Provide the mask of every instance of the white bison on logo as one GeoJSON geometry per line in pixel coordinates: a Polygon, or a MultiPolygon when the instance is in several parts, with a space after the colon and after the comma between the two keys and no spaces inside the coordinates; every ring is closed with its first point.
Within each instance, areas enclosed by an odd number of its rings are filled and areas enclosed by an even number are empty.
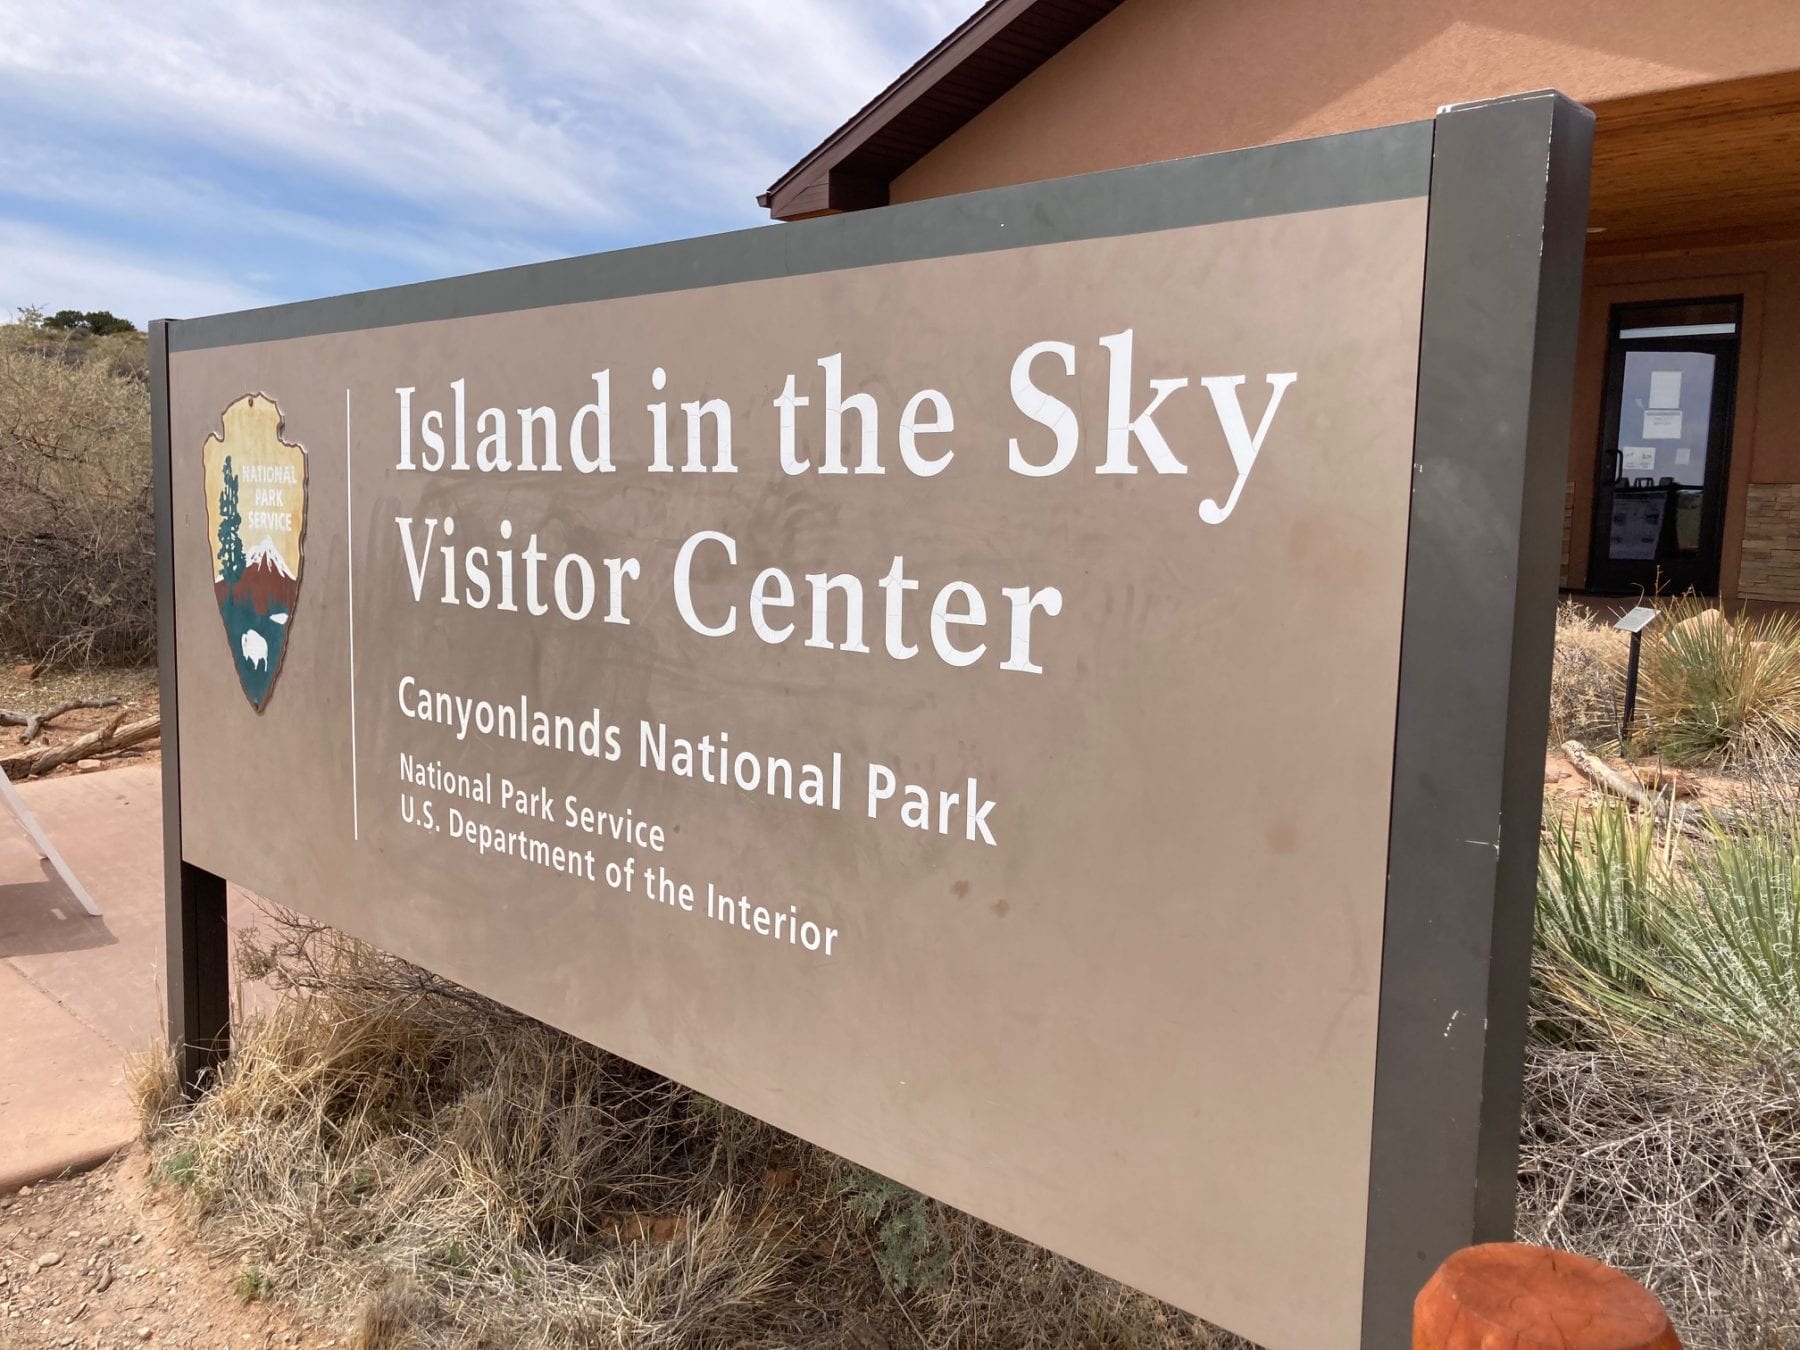
{"type": "Polygon", "coordinates": [[[266,670],[268,665],[268,642],[261,633],[251,629],[243,633],[240,642],[243,658],[252,668],[259,667],[266,670]]]}

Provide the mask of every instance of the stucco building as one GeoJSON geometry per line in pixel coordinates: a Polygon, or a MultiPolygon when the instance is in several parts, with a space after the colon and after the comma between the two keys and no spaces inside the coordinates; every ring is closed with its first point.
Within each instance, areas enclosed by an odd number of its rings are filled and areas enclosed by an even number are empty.
{"type": "Polygon", "coordinates": [[[1566,588],[1608,594],[1695,589],[1730,601],[1800,602],[1800,2],[1778,0],[1699,7],[1681,0],[1314,0],[992,0],[778,180],[759,200],[784,221],[1426,117],[1442,106],[1535,88],[1557,87],[1597,113],[1592,198],[1566,494],[1562,576],[1566,588]]]}

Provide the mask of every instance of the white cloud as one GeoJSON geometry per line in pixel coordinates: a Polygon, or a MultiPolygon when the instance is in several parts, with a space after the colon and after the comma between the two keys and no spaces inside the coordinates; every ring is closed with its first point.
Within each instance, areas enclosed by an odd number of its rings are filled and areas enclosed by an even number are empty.
{"type": "MultiPolygon", "coordinates": [[[[763,221],[753,196],[969,12],[975,0],[915,0],[887,7],[846,0],[523,0],[497,7],[471,0],[282,0],[184,0],[179,5],[120,5],[114,0],[0,0],[0,122],[13,131],[0,146],[0,196],[31,203],[30,224],[5,227],[12,252],[0,281],[11,302],[72,303],[103,288],[57,258],[94,257],[94,236],[112,230],[106,274],[144,300],[142,314],[175,301],[188,312],[247,291],[235,277],[260,276],[285,299],[384,280],[415,279],[763,221]],[[43,221],[66,211],[88,235],[43,260],[23,259],[19,240],[58,241],[43,221]],[[191,287],[156,286],[158,253],[214,261],[176,266],[191,287]]],[[[131,304],[114,293],[100,307],[131,304]]]]}
{"type": "Polygon", "coordinates": [[[69,231],[0,220],[0,314],[8,318],[20,307],[31,305],[88,310],[105,308],[142,326],[151,318],[184,317],[256,307],[272,302],[264,291],[219,279],[202,266],[171,268],[155,264],[119,246],[85,239],[69,231]]]}
{"type": "Polygon", "coordinates": [[[271,264],[294,243],[353,257],[391,259],[424,276],[442,276],[541,259],[542,244],[526,235],[506,236],[490,231],[470,231],[449,223],[428,229],[416,223],[401,224],[391,218],[360,220],[333,218],[322,201],[313,209],[254,200],[237,184],[153,172],[128,159],[95,162],[65,145],[0,141],[0,179],[16,197],[54,207],[100,214],[128,202],[135,218],[225,229],[271,264]]]}
{"type": "Polygon", "coordinates": [[[377,7],[340,0],[288,0],[280,6],[201,0],[170,6],[122,6],[102,0],[0,0],[0,71],[13,90],[66,122],[122,129],[318,174],[489,221],[517,224],[537,217],[598,227],[653,210],[656,187],[742,211],[795,147],[804,150],[874,94],[933,38],[948,0],[922,5],[906,46],[877,36],[872,9],[857,0],[592,0],[532,0],[502,7],[409,0],[377,7]]]}
{"type": "Polygon", "coordinates": [[[607,216],[612,208],[600,182],[611,166],[509,96],[491,50],[473,46],[435,52],[413,35],[446,31],[428,8],[398,10],[304,0],[273,6],[202,0],[175,6],[126,7],[89,0],[71,0],[52,6],[13,4],[0,54],[0,73],[64,120],[124,127],[250,159],[268,155],[277,172],[301,167],[412,199],[442,202],[478,193],[485,213],[607,216]]]}

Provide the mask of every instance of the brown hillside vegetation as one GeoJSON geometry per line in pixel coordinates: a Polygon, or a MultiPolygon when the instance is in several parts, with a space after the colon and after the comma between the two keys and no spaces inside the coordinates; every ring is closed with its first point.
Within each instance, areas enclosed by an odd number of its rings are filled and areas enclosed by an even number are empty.
{"type": "Polygon", "coordinates": [[[48,328],[29,312],[17,323],[0,325],[0,655],[46,668],[144,661],[153,654],[155,638],[154,555],[151,514],[146,336],[137,332],[100,337],[48,328]]]}

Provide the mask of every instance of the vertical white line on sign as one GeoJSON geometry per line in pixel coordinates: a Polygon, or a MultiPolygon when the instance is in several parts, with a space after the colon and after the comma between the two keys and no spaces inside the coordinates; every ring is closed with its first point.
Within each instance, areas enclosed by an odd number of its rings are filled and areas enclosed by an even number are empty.
{"type": "Polygon", "coordinates": [[[350,739],[352,786],[353,841],[360,841],[359,799],[356,730],[354,588],[354,549],[353,482],[351,444],[351,390],[347,387],[345,393],[346,549],[346,577],[348,609],[348,672],[350,715],[350,739]]]}

